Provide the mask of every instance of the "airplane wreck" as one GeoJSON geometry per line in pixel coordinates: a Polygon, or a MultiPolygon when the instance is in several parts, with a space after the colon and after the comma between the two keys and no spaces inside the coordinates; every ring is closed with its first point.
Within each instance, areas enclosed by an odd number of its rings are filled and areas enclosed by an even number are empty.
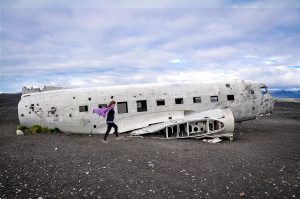
{"type": "Polygon", "coordinates": [[[166,139],[185,138],[222,137],[226,137],[233,141],[234,123],[254,119],[271,113],[274,107],[273,99],[269,93],[265,84],[248,81],[235,81],[231,82],[208,84],[189,82],[182,83],[148,84],[112,86],[89,88],[67,89],[62,89],[23,94],[18,105],[18,113],[20,124],[27,127],[35,125],[51,128],[59,128],[62,132],[74,133],[97,134],[104,134],[106,130],[106,120],[92,113],[93,108],[98,108],[105,107],[113,98],[117,103],[116,108],[115,122],[119,127],[119,133],[130,133],[131,136],[140,136],[149,134],[166,139]]]}

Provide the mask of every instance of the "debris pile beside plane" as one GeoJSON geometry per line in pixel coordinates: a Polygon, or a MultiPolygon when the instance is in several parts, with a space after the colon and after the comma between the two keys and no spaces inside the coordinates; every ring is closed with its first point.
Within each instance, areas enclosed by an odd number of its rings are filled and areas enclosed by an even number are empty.
{"type": "Polygon", "coordinates": [[[24,132],[20,130],[16,130],[16,134],[19,135],[24,135],[24,132]]]}
{"type": "Polygon", "coordinates": [[[45,84],[44,88],[41,88],[43,89],[37,87],[37,88],[30,86],[32,87],[26,87],[26,86],[22,88],[22,94],[34,93],[38,92],[51,91],[56,90],[67,89],[63,87],[51,86],[46,86],[45,84]]]}

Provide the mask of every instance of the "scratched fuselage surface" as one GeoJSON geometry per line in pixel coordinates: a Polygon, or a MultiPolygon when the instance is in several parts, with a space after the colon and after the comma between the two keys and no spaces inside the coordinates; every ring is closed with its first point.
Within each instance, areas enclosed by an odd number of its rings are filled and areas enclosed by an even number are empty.
{"type": "Polygon", "coordinates": [[[118,103],[115,109],[115,122],[118,124],[120,132],[124,132],[148,126],[148,125],[166,121],[170,119],[181,119],[191,114],[218,108],[230,108],[233,114],[235,122],[253,119],[260,115],[270,113],[273,108],[273,99],[267,91],[260,90],[267,87],[263,84],[247,81],[233,81],[235,82],[209,84],[193,83],[144,84],[136,85],[114,86],[57,90],[26,94],[23,95],[18,105],[18,114],[21,125],[29,127],[36,124],[50,128],[59,128],[61,131],[75,133],[104,133],[106,128],[106,119],[92,113],[92,109],[109,103],[112,98],[118,103]]]}

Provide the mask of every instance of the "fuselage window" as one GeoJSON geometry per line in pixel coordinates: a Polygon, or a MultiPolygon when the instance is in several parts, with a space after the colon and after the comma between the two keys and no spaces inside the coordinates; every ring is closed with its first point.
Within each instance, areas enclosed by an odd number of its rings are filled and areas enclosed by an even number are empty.
{"type": "Polygon", "coordinates": [[[176,98],[175,100],[175,104],[183,104],[183,98],[176,98]]]}
{"type": "Polygon", "coordinates": [[[212,102],[218,102],[218,96],[212,96],[210,97],[211,101],[212,102]]]}
{"type": "Polygon", "coordinates": [[[201,97],[193,97],[193,102],[196,103],[201,103],[201,97]]]}
{"type": "Polygon", "coordinates": [[[98,104],[98,107],[101,108],[106,108],[108,106],[105,104],[98,104]]]}
{"type": "Polygon", "coordinates": [[[262,95],[264,95],[268,92],[266,87],[261,87],[260,90],[262,95]]]}
{"type": "Polygon", "coordinates": [[[230,101],[234,101],[234,95],[227,95],[227,100],[230,101]]]}
{"type": "Polygon", "coordinates": [[[161,100],[157,100],[156,103],[157,101],[157,106],[164,106],[165,104],[165,100],[163,99],[161,100]]]}
{"type": "Polygon", "coordinates": [[[88,106],[86,105],[84,106],[79,106],[79,112],[88,112],[88,106]]]}
{"type": "Polygon", "coordinates": [[[119,115],[120,114],[124,113],[128,113],[128,109],[127,102],[117,102],[117,107],[119,115]]]}
{"type": "Polygon", "coordinates": [[[137,102],[137,112],[142,112],[147,111],[147,104],[146,100],[140,100],[138,101],[137,102]]]}

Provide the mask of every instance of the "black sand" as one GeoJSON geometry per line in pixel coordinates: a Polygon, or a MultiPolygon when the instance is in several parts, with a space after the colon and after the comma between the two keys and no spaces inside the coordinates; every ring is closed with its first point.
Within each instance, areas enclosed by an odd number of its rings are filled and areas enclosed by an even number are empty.
{"type": "Polygon", "coordinates": [[[56,134],[45,134],[18,136],[14,133],[18,124],[17,111],[17,104],[20,96],[12,94],[0,94],[0,198],[112,198],[255,198],[300,198],[300,103],[276,102],[274,113],[270,116],[236,125],[236,138],[234,142],[226,141],[216,144],[211,144],[198,140],[163,140],[132,138],[127,141],[117,140],[111,134],[108,138],[109,144],[101,143],[102,136],[95,136],[56,134]]]}

